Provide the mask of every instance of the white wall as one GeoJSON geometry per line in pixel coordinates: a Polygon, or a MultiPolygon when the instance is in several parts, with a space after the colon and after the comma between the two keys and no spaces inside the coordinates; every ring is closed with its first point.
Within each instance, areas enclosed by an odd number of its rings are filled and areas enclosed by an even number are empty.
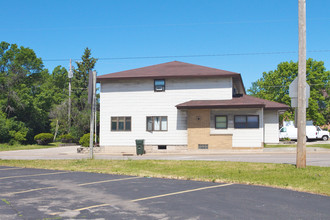
{"type": "Polygon", "coordinates": [[[175,106],[181,103],[192,100],[227,100],[232,98],[232,80],[229,76],[228,78],[182,79],[166,79],[166,92],[154,92],[154,79],[124,80],[119,80],[111,82],[101,82],[100,105],[100,146],[135,146],[135,139],[145,139],[145,144],[150,145],[187,145],[186,112],[178,110],[175,106]],[[146,132],[146,116],[168,116],[168,131],[146,132]],[[131,116],[132,120],[132,131],[126,132],[111,131],[110,122],[111,116],[131,116]]]}
{"type": "Polygon", "coordinates": [[[265,110],[264,113],[265,132],[265,143],[279,143],[279,118],[278,111],[272,110],[273,111],[267,110],[265,110]]]}
{"type": "Polygon", "coordinates": [[[211,128],[211,134],[232,134],[232,141],[233,147],[261,147],[263,140],[263,132],[262,113],[262,109],[255,109],[247,108],[245,109],[227,109],[211,110],[210,118],[211,128]],[[234,128],[234,115],[259,115],[259,128],[246,128],[242,129],[234,128]],[[228,129],[215,129],[215,115],[227,115],[228,121],[228,129]]]}

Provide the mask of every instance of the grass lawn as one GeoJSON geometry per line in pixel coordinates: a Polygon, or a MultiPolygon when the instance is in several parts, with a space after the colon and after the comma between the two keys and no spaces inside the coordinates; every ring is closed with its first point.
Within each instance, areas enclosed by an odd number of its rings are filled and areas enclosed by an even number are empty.
{"type": "Polygon", "coordinates": [[[37,149],[48,148],[59,147],[57,146],[61,143],[59,142],[54,142],[56,143],[51,143],[47,145],[36,145],[38,144],[30,145],[14,145],[4,144],[0,144],[0,151],[7,151],[22,150],[37,149]]]}
{"type": "Polygon", "coordinates": [[[242,162],[206,161],[174,161],[152,160],[92,160],[86,159],[84,160],[0,160],[0,165],[35,168],[90,172],[139,176],[180,179],[219,182],[248,184],[270,186],[327,195],[330,196],[330,167],[322,167],[310,166],[304,169],[297,169],[294,165],[282,164],[250,163],[242,162]]]}
{"type": "MultiPolygon", "coordinates": [[[[267,144],[266,143],[265,148],[274,148],[289,147],[296,147],[296,144],[277,144],[273,145],[267,144]]],[[[306,145],[306,147],[317,147],[330,149],[330,144],[313,144],[309,145],[306,145]]]]}

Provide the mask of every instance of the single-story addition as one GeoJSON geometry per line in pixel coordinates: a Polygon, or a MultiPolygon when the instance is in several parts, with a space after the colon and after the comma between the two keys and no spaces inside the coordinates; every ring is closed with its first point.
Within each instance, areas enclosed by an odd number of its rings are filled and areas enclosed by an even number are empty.
{"type": "Polygon", "coordinates": [[[166,63],[99,76],[97,80],[100,84],[100,145],[105,152],[120,153],[135,153],[135,139],[144,139],[146,152],[177,152],[226,150],[245,149],[262,149],[265,143],[279,143],[279,114],[290,107],[286,105],[253,97],[246,94],[240,73],[238,73],[181,62],[174,61],[166,63]]]}

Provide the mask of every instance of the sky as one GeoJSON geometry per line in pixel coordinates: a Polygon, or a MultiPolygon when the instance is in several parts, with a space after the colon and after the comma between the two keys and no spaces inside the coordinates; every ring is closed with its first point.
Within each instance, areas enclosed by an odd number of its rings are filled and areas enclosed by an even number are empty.
{"type": "MultiPolygon", "coordinates": [[[[80,0],[10,0],[0,0],[2,10],[0,14],[0,41],[4,41],[33,49],[38,57],[42,58],[45,66],[51,73],[58,64],[68,69],[70,57],[74,61],[79,61],[86,47],[91,49],[93,57],[100,58],[95,67],[96,72],[100,75],[172,61],[176,60],[235,72],[241,73],[246,90],[251,87],[251,83],[262,77],[262,73],[276,69],[278,64],[282,62],[298,60],[298,0],[146,0],[96,0],[92,1],[80,0]]],[[[307,57],[324,61],[326,69],[330,70],[330,0],[307,0],[306,6],[307,22],[307,57]]]]}

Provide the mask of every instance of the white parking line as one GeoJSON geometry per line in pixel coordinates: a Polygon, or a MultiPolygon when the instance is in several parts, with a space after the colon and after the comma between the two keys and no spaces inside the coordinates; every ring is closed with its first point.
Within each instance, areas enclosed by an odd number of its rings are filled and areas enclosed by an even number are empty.
{"type": "MultiPolygon", "coordinates": [[[[181,194],[198,191],[215,188],[218,188],[227,186],[234,185],[233,183],[227,183],[229,184],[225,184],[212,186],[197,188],[189,190],[180,191],[172,193],[158,195],[147,197],[131,200],[129,201],[131,202],[135,202],[152,199],[157,198],[165,197],[175,195],[181,194]]],[[[102,204],[96,205],[80,208],[71,211],[81,211],[94,208],[102,207],[107,206],[111,206],[111,204],[106,203],[102,204]]],[[[49,215],[59,215],[63,213],[68,212],[66,211],[64,212],[49,213],[51,214],[49,215]]]]}

